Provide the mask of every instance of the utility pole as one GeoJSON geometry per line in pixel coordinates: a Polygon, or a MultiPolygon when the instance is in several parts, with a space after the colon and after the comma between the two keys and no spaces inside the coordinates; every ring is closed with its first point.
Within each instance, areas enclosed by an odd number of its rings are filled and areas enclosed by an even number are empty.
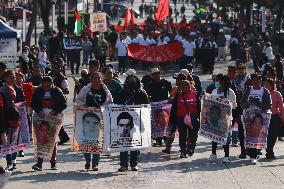
{"type": "Polygon", "coordinates": [[[52,30],[55,30],[55,8],[56,0],[52,0],[52,30]]]}

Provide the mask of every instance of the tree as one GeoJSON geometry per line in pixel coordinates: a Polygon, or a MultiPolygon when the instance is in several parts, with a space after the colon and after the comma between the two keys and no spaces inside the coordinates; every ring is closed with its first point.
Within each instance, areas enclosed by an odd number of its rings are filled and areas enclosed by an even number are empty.
{"type": "Polygon", "coordinates": [[[40,14],[44,25],[44,29],[45,31],[49,30],[49,19],[50,13],[52,2],[52,0],[38,0],[38,5],[40,10],[40,14]]]}
{"type": "Polygon", "coordinates": [[[30,45],[32,33],[34,28],[36,24],[36,21],[38,9],[37,3],[38,5],[37,1],[39,0],[32,0],[32,5],[33,3],[32,10],[32,14],[30,22],[26,36],[26,44],[29,45],[30,45]]]}

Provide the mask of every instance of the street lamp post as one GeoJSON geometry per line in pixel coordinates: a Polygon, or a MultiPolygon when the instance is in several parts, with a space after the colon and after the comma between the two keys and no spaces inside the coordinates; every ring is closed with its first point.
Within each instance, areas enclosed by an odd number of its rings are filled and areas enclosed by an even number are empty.
{"type": "Polygon", "coordinates": [[[67,30],[68,22],[68,0],[65,0],[64,5],[64,21],[65,27],[67,30]]]}

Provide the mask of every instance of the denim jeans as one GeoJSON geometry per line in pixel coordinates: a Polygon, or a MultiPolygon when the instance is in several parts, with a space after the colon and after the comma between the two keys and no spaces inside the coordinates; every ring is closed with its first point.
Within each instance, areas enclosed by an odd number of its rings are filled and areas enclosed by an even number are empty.
{"type": "Polygon", "coordinates": [[[12,165],[14,162],[15,164],[16,156],[17,158],[17,153],[18,152],[6,155],[6,158],[7,166],[12,165]]]}
{"type": "MultiPolygon", "coordinates": [[[[129,155],[128,151],[124,152],[120,152],[120,166],[123,167],[124,167],[128,168],[129,162],[129,157],[128,153],[129,155]]],[[[130,151],[130,167],[133,167],[137,166],[138,162],[138,150],[134,150],[136,151],[130,151]]]]}
{"type": "Polygon", "coordinates": [[[238,142],[238,133],[239,135],[238,131],[232,131],[232,144],[237,144],[238,142]]]}
{"type": "Polygon", "coordinates": [[[98,165],[100,158],[100,154],[94,154],[88,153],[84,153],[85,161],[86,159],[86,164],[90,164],[90,163],[92,159],[92,166],[98,166],[98,165]]]}
{"type": "Polygon", "coordinates": [[[85,66],[83,65],[88,65],[89,53],[89,51],[83,51],[83,64],[81,65],[85,66]]]}

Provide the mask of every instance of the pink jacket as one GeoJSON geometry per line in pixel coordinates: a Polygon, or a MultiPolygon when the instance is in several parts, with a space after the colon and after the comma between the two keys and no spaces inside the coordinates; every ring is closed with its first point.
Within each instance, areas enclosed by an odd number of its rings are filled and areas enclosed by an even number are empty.
{"type": "Polygon", "coordinates": [[[275,90],[271,90],[273,91],[269,91],[271,95],[272,103],[272,107],[271,109],[272,115],[276,114],[280,114],[281,118],[281,120],[283,120],[284,122],[284,112],[283,99],[281,93],[275,90]]]}

